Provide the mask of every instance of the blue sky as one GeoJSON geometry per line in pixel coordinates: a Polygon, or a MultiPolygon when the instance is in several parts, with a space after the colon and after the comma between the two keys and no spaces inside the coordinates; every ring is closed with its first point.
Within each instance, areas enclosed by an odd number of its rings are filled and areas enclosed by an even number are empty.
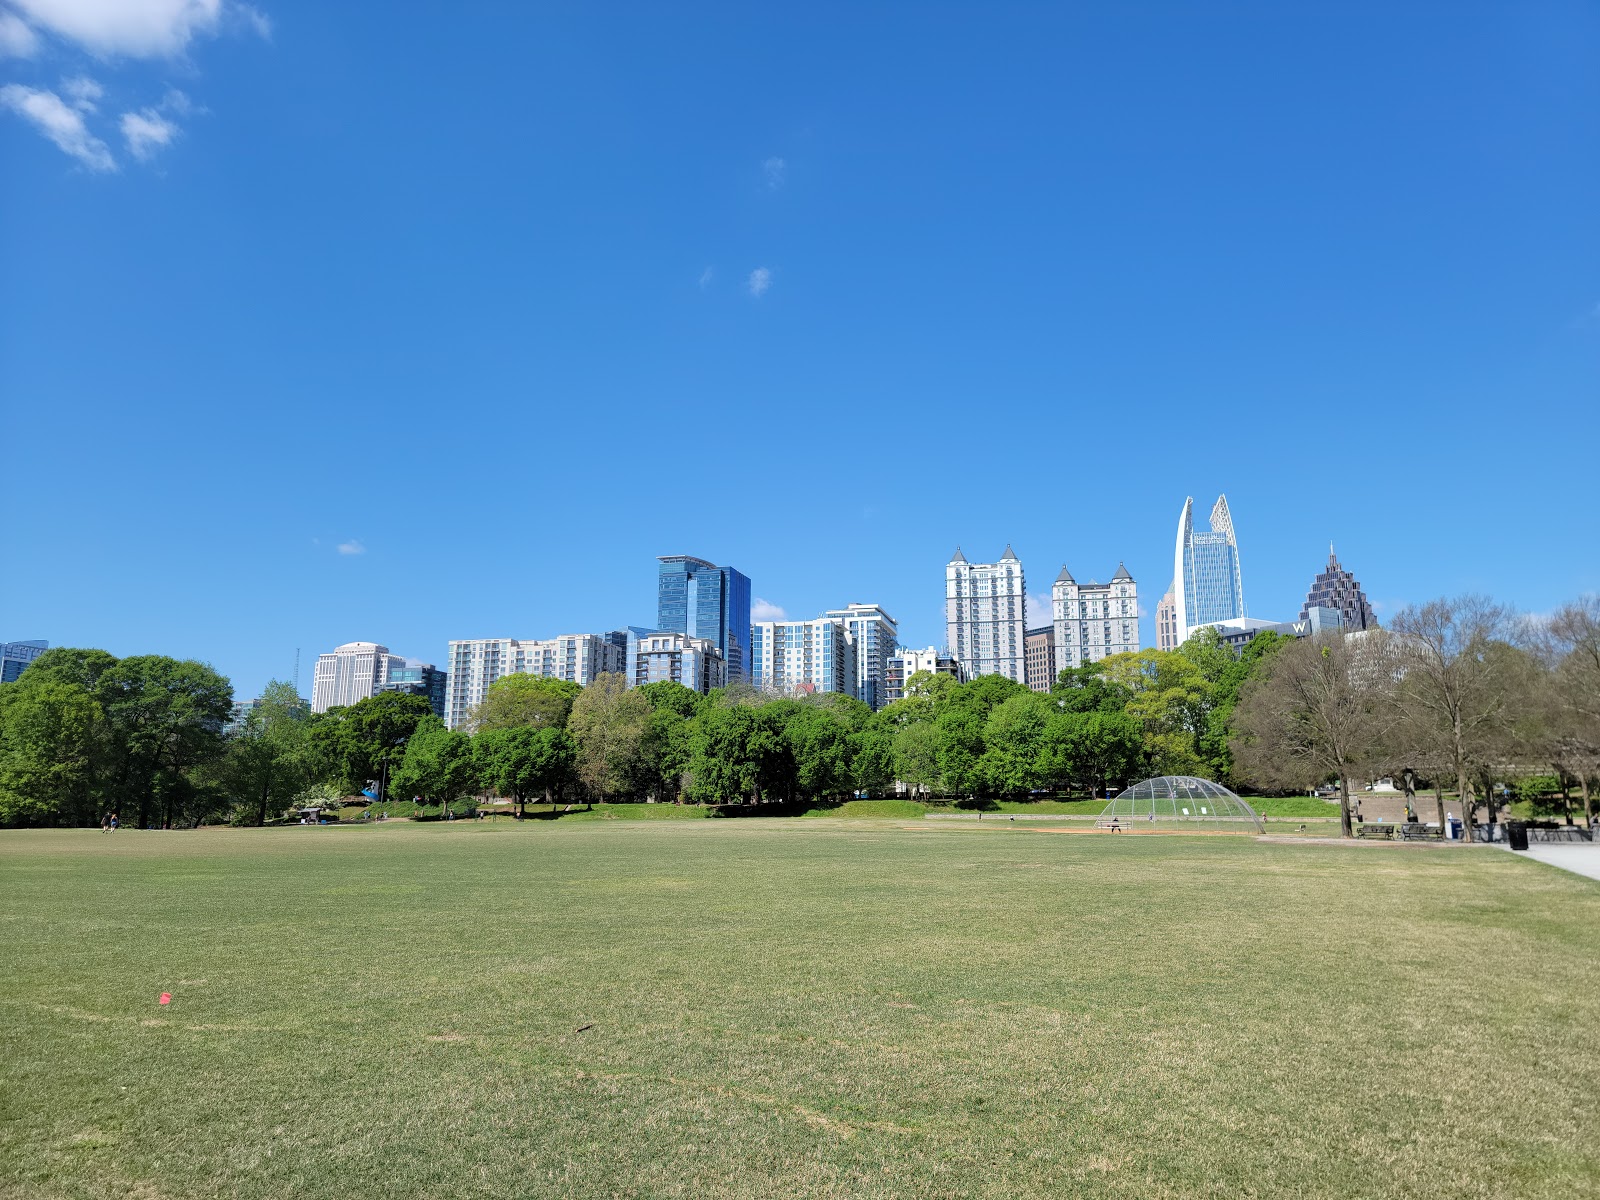
{"type": "Polygon", "coordinates": [[[1172,541],[1183,497],[1230,497],[1252,616],[1292,618],[1332,539],[1383,612],[1438,595],[1481,589],[1536,612],[1600,585],[1594,460],[1600,368],[1600,10],[1591,4],[1429,5],[612,6],[225,3],[215,0],[0,0],[0,387],[6,442],[0,637],[200,657],[250,692],[336,644],[360,638],[439,662],[452,636],[544,637],[653,620],[656,554],[692,553],[744,569],[758,597],[799,617],[854,600],[884,603],[914,645],[942,641],[942,565],[958,542],[974,561],[1014,545],[1038,594],[1061,567],[1104,580],[1125,560],[1151,613],[1170,578],[1172,541]]]}

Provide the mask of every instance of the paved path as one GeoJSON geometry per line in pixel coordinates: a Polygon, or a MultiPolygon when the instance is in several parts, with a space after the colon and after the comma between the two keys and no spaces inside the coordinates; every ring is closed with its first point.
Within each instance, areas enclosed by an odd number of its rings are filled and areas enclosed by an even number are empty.
{"type": "Polygon", "coordinates": [[[1510,851],[1521,857],[1529,858],[1600,881],[1600,844],[1536,844],[1527,851],[1510,851]]]}

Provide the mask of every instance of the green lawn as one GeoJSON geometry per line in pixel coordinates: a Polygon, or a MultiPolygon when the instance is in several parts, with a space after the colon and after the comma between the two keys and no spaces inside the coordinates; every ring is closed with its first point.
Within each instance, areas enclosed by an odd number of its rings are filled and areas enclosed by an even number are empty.
{"type": "Polygon", "coordinates": [[[0,833],[0,1197],[879,1197],[1576,1197],[1600,1195],[1600,885],[1487,848],[1270,844],[1239,836],[1115,836],[988,822],[799,820],[581,820],[151,833],[0,833]]]}

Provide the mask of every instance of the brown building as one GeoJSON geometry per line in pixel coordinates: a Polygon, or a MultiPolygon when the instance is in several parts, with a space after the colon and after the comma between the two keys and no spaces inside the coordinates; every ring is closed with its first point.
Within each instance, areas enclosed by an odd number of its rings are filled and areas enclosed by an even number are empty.
{"type": "Polygon", "coordinates": [[[1057,675],[1054,632],[1054,625],[1048,625],[1025,631],[1025,661],[1027,686],[1034,692],[1049,693],[1057,675]]]}
{"type": "Polygon", "coordinates": [[[1176,606],[1173,586],[1169,588],[1159,603],[1156,613],[1157,649],[1164,651],[1172,651],[1178,649],[1176,606]]]}

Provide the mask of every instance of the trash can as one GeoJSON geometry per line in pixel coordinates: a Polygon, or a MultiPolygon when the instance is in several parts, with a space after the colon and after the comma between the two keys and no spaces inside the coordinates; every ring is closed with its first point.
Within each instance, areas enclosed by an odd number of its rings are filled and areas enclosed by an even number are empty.
{"type": "Polygon", "coordinates": [[[1529,849],[1529,842],[1526,822],[1520,821],[1506,821],[1505,826],[1506,839],[1510,849],[1514,850],[1525,851],[1529,849]]]}

